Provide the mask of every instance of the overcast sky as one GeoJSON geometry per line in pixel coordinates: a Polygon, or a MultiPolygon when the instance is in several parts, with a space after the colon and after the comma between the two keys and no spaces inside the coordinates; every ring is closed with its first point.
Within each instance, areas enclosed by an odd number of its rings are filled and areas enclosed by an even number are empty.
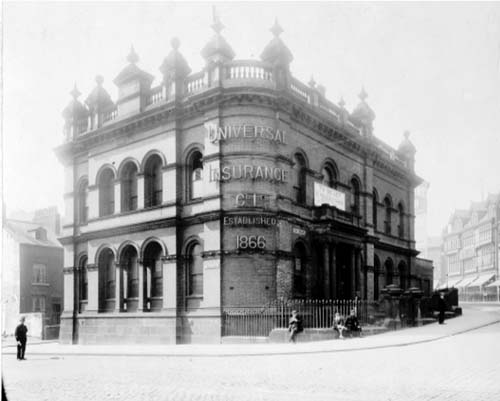
{"type": "MultiPolygon", "coordinates": [[[[429,183],[429,234],[439,234],[454,208],[468,208],[470,200],[479,200],[489,192],[499,192],[500,108],[500,3],[404,3],[388,4],[366,3],[214,3],[225,27],[223,34],[236,53],[236,59],[258,58],[272,36],[269,30],[276,16],[284,30],[282,37],[295,57],[290,67],[294,76],[307,83],[313,74],[316,81],[326,87],[328,98],[336,102],[343,96],[350,111],[356,106],[362,84],[366,89],[369,103],[376,113],[375,135],[394,147],[398,146],[406,129],[417,149],[416,172],[429,183]]],[[[194,72],[204,67],[200,51],[211,36],[211,3],[112,3],[4,3],[3,84],[3,115],[4,199],[8,210],[20,209],[31,210],[57,204],[63,213],[63,170],[52,150],[63,141],[61,112],[70,99],[69,93],[76,81],[84,100],[95,85],[95,75],[103,74],[105,87],[116,100],[116,89],[112,81],[126,64],[125,59],[132,43],[140,57],[139,67],[156,76],[155,85],[160,79],[159,67],[170,50],[170,39],[176,35],[181,41],[181,50],[194,72]]]]}

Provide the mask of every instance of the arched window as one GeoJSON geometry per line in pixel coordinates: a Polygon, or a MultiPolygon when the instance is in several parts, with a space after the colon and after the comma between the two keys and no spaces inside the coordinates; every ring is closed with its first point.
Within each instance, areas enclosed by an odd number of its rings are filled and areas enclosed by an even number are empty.
{"type": "Polygon", "coordinates": [[[398,266],[398,268],[400,279],[400,288],[404,290],[406,289],[407,279],[407,272],[406,265],[404,261],[401,261],[398,266]]]}
{"type": "Polygon", "coordinates": [[[144,260],[143,264],[145,269],[145,300],[146,298],[145,306],[149,305],[149,309],[154,310],[161,309],[162,305],[163,289],[163,266],[161,258],[162,254],[162,247],[156,242],[151,242],[146,247],[144,253],[144,260]]]}
{"type": "Polygon", "coordinates": [[[400,238],[404,238],[405,237],[405,233],[404,214],[404,208],[402,204],[400,202],[398,205],[399,222],[398,229],[398,233],[400,238]]]}
{"type": "Polygon", "coordinates": [[[337,179],[334,168],[329,164],[326,164],[323,168],[321,173],[322,173],[323,178],[322,180],[322,184],[328,187],[333,188],[335,187],[335,184],[337,179]]]}
{"type": "Polygon", "coordinates": [[[145,165],[145,169],[144,173],[145,177],[144,184],[145,207],[151,207],[159,205],[162,203],[162,173],[161,175],[162,162],[161,158],[157,155],[151,155],[148,159],[145,165]]]}
{"type": "Polygon", "coordinates": [[[128,245],[122,251],[120,259],[120,266],[124,275],[123,279],[124,285],[124,293],[123,295],[126,301],[127,311],[137,311],[139,295],[139,283],[138,260],[137,250],[132,245],[128,245]]]}
{"type": "Polygon", "coordinates": [[[98,187],[99,193],[99,216],[105,216],[110,215],[114,213],[114,174],[112,170],[107,168],[103,171],[102,171],[99,177],[98,187]]]}
{"type": "Polygon", "coordinates": [[[360,186],[359,181],[355,178],[354,177],[351,181],[351,212],[356,215],[360,215],[361,210],[360,209],[360,186]]]}
{"type": "Polygon", "coordinates": [[[99,306],[101,311],[112,311],[115,306],[115,271],[114,254],[108,247],[100,252],[98,260],[99,280],[99,306]]]}
{"type": "Polygon", "coordinates": [[[378,229],[378,195],[376,190],[374,188],[373,192],[372,209],[373,226],[375,231],[379,230],[378,229]]]}
{"type": "Polygon", "coordinates": [[[392,210],[392,204],[391,200],[387,195],[384,199],[385,215],[385,219],[384,223],[385,227],[385,233],[391,236],[392,228],[391,220],[392,218],[391,214],[392,210]]]}
{"type": "Polygon", "coordinates": [[[121,174],[121,208],[122,212],[131,211],[137,209],[137,167],[133,162],[128,162],[124,167],[121,174]]]}
{"type": "Polygon", "coordinates": [[[200,151],[196,150],[191,153],[188,159],[188,163],[189,195],[189,199],[194,199],[199,198],[203,196],[203,156],[200,151]]]}
{"type": "Polygon", "coordinates": [[[79,312],[81,312],[85,309],[84,305],[88,299],[88,282],[87,263],[88,259],[87,256],[83,256],[80,260],[79,265],[79,278],[78,282],[79,286],[79,312]]]}
{"type": "Polygon", "coordinates": [[[377,255],[375,255],[374,260],[374,300],[378,300],[379,296],[379,288],[380,266],[380,261],[377,255]]]}
{"type": "Polygon", "coordinates": [[[84,179],[80,184],[78,190],[78,196],[77,200],[78,204],[78,222],[81,224],[86,224],[88,219],[88,180],[84,179]]]}
{"type": "Polygon", "coordinates": [[[306,282],[307,260],[307,253],[304,244],[299,242],[294,246],[293,253],[293,280],[292,293],[294,298],[302,298],[306,296],[306,282]]]}
{"type": "Polygon", "coordinates": [[[296,202],[303,205],[306,203],[307,197],[307,191],[306,184],[307,186],[306,173],[306,164],[304,156],[300,153],[296,153],[294,157],[295,161],[295,168],[294,166],[296,177],[295,187],[296,193],[296,202]]]}
{"type": "Polygon", "coordinates": [[[195,242],[188,247],[187,252],[187,294],[190,296],[203,296],[203,268],[202,247],[199,243],[195,242]]]}
{"type": "Polygon", "coordinates": [[[385,270],[386,282],[386,286],[392,284],[393,284],[394,269],[394,265],[392,259],[388,258],[385,263],[385,267],[384,265],[385,270]]]}

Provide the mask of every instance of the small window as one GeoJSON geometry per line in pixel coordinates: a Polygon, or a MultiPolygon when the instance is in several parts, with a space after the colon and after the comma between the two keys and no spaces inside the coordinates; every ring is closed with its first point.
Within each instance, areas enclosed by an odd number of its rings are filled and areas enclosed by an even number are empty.
{"type": "Polygon", "coordinates": [[[195,151],[190,155],[188,164],[189,168],[189,198],[194,199],[202,197],[204,192],[203,189],[203,164],[202,155],[200,151],[195,151]]]}
{"type": "Polygon", "coordinates": [[[33,283],[47,283],[47,272],[46,265],[44,264],[34,264],[33,267],[33,283]]]}

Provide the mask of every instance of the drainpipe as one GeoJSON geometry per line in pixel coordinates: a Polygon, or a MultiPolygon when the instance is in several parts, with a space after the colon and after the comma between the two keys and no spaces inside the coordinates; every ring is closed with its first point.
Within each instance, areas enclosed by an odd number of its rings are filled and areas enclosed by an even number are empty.
{"type": "Polygon", "coordinates": [[[77,316],[78,306],[78,281],[77,258],[77,246],[76,242],[77,230],[77,195],[78,197],[76,185],[77,175],[77,171],[76,156],[74,156],[73,163],[73,301],[72,324],[72,344],[78,344],[78,332],[77,334],[78,326],[77,316]]]}

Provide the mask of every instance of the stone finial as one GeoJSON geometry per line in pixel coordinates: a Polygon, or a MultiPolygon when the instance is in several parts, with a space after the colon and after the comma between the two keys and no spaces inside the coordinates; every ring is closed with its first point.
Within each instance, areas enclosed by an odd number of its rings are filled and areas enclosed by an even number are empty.
{"type": "Polygon", "coordinates": [[[363,86],[359,95],[358,96],[362,102],[364,102],[368,96],[368,95],[365,90],[364,86],[363,86]]]}
{"type": "Polygon", "coordinates": [[[406,140],[409,140],[410,132],[407,130],[405,130],[403,135],[406,140]]]}
{"type": "Polygon", "coordinates": [[[275,37],[279,37],[282,32],[284,32],[284,31],[278,22],[278,20],[276,17],[275,20],[274,24],[270,30],[273,34],[275,37]]]}
{"type": "Polygon", "coordinates": [[[179,38],[175,37],[173,37],[170,42],[171,46],[174,50],[178,50],[180,46],[180,42],[179,38]]]}
{"type": "Polygon", "coordinates": [[[308,83],[310,87],[315,88],[316,86],[316,80],[315,82],[314,78],[312,74],[310,80],[308,83]]]}
{"type": "Polygon", "coordinates": [[[345,108],[345,104],[346,104],[343,97],[341,95],[341,97],[338,104],[339,104],[339,105],[342,109],[345,108]]]}
{"type": "Polygon", "coordinates": [[[72,91],[70,93],[74,100],[78,100],[77,99],[81,94],[77,87],[76,83],[75,81],[72,91]]]}
{"type": "Polygon", "coordinates": [[[104,79],[102,75],[97,75],[95,79],[95,83],[96,82],[98,86],[102,86],[102,85],[104,81],[104,79]]]}
{"type": "Polygon", "coordinates": [[[212,10],[213,18],[213,22],[211,26],[212,29],[218,34],[223,30],[225,26],[222,23],[220,19],[217,15],[215,6],[213,6],[212,10]]]}
{"type": "Polygon", "coordinates": [[[134,48],[133,45],[132,45],[129,53],[127,57],[127,61],[132,64],[135,64],[139,61],[139,57],[134,48]]]}

